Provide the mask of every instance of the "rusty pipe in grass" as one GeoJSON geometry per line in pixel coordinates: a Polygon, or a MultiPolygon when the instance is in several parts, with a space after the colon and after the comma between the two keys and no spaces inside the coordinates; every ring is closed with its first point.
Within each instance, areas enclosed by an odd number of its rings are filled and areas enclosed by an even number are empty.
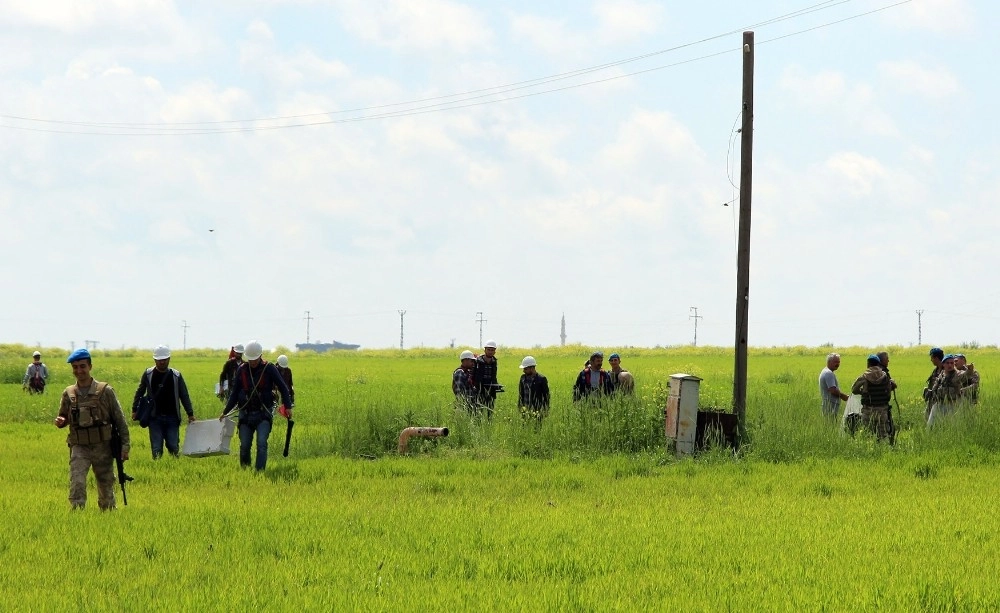
{"type": "Polygon", "coordinates": [[[447,427],[407,427],[401,431],[398,441],[398,454],[406,454],[409,439],[415,437],[429,438],[444,437],[448,437],[449,431],[447,427]]]}

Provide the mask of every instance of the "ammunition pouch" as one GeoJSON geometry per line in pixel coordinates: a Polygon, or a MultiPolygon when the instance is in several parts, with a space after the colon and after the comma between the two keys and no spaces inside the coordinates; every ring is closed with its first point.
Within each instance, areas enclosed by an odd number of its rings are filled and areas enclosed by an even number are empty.
{"type": "Polygon", "coordinates": [[[90,445],[110,441],[112,434],[112,424],[99,424],[84,428],[78,427],[70,429],[68,440],[70,445],[90,445]]]}

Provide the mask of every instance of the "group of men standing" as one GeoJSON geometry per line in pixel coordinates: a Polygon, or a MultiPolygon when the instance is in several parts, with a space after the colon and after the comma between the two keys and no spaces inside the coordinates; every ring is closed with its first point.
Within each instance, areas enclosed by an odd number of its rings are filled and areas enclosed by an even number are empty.
{"type": "MultiPolygon", "coordinates": [[[[934,368],[927,380],[927,384],[922,393],[925,404],[925,420],[929,428],[938,419],[953,412],[960,402],[977,403],[980,375],[973,364],[966,362],[965,354],[945,354],[942,349],[935,347],[930,350],[929,355],[934,368]]],[[[887,438],[894,443],[895,431],[891,405],[897,386],[889,371],[889,355],[885,351],[867,356],[866,369],[855,381],[850,392],[859,396],[861,404],[860,421],[881,440],[887,438]]],[[[851,397],[839,387],[835,372],[840,367],[841,355],[831,352],[827,357],[827,364],[819,376],[819,388],[822,401],[822,414],[832,421],[840,414],[840,401],[846,401],[851,397]]],[[[845,414],[845,421],[853,433],[853,426],[845,414]]]]}
{"type": "MultiPolygon", "coordinates": [[[[452,390],[460,407],[475,415],[481,414],[485,408],[488,419],[492,417],[497,392],[503,392],[503,386],[497,381],[498,361],[496,356],[497,346],[496,341],[490,340],[485,343],[483,354],[478,356],[468,349],[460,353],[460,365],[452,374],[452,390]]],[[[634,389],[634,380],[629,372],[621,367],[621,358],[616,352],[609,357],[611,371],[603,369],[603,352],[595,351],[586,362],[573,387],[573,400],[578,401],[588,397],[611,395],[616,393],[631,394],[634,389]]],[[[551,395],[546,377],[537,371],[537,360],[531,355],[524,357],[520,365],[522,372],[518,386],[518,407],[523,417],[533,419],[540,423],[549,411],[551,395]]]]}

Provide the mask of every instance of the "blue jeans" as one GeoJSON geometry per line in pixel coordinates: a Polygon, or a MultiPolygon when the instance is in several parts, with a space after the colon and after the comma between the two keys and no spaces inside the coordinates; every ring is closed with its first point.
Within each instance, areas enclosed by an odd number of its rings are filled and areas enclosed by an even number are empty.
{"type": "Polygon", "coordinates": [[[246,467],[250,466],[251,448],[255,434],[256,435],[257,453],[255,467],[256,471],[263,471],[266,467],[268,451],[268,440],[272,427],[272,422],[263,411],[256,411],[240,417],[238,427],[240,442],[240,460],[241,466],[246,467]]]}
{"type": "Polygon", "coordinates": [[[171,415],[157,415],[151,421],[148,427],[153,460],[162,457],[164,442],[169,453],[176,457],[179,452],[179,440],[180,420],[177,416],[171,415]]]}

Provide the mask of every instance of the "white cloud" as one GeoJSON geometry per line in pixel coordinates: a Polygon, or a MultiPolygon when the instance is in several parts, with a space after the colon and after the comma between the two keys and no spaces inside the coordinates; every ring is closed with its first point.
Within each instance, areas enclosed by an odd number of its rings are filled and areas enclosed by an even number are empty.
{"type": "Polygon", "coordinates": [[[855,152],[843,152],[835,155],[827,160],[826,167],[834,176],[841,189],[854,197],[863,196],[871,194],[876,184],[887,176],[886,170],[878,160],[855,152]]]}
{"type": "MultiPolygon", "coordinates": [[[[637,110],[620,126],[617,140],[603,149],[601,159],[611,166],[629,166],[640,162],[658,165],[668,162],[685,166],[703,159],[704,155],[689,129],[681,123],[671,113],[637,110]]],[[[676,172],[673,168],[667,172],[676,172]]]]}
{"type": "Polygon", "coordinates": [[[525,15],[520,14],[512,16],[511,23],[511,28],[515,37],[522,41],[526,41],[531,45],[549,56],[562,57],[571,57],[582,53],[588,46],[588,38],[584,33],[572,31],[565,20],[543,17],[529,14],[525,15]]]}
{"type": "Polygon", "coordinates": [[[274,34],[268,24],[260,20],[254,20],[247,28],[247,40],[242,43],[240,57],[241,68],[245,74],[259,75],[266,79],[268,88],[279,91],[285,91],[306,85],[314,87],[326,80],[343,78],[351,74],[346,65],[337,60],[324,60],[309,50],[299,50],[291,54],[280,53],[276,47],[274,34]]]}
{"type": "Polygon", "coordinates": [[[656,31],[663,14],[663,9],[661,5],[649,2],[641,2],[633,0],[598,0],[593,7],[593,11],[599,21],[598,35],[604,44],[611,44],[629,41],[656,31]]]}
{"type": "Polygon", "coordinates": [[[961,88],[957,77],[944,67],[929,68],[913,60],[903,60],[901,61],[887,61],[879,63],[878,68],[881,77],[892,84],[898,90],[907,94],[916,94],[931,99],[942,99],[952,97],[960,92],[961,88]]]}
{"type": "Polygon", "coordinates": [[[972,7],[968,0],[919,0],[921,1],[907,3],[883,14],[883,20],[892,25],[905,30],[925,30],[937,33],[956,34],[968,32],[972,30],[976,21],[972,7]]]}
{"type": "Polygon", "coordinates": [[[802,67],[793,65],[784,70],[780,79],[780,88],[789,95],[788,99],[814,114],[835,115],[841,120],[849,123],[867,133],[885,136],[895,136],[900,132],[891,116],[879,107],[873,89],[869,84],[862,82],[850,83],[845,75],[838,71],[822,71],[812,74],[807,73],[802,67]]]}
{"type": "Polygon", "coordinates": [[[434,51],[450,50],[462,52],[491,45],[494,36],[482,15],[468,6],[446,0],[387,0],[383,2],[371,2],[367,0],[346,0],[341,3],[343,21],[347,29],[364,39],[395,50],[434,51]]]}

